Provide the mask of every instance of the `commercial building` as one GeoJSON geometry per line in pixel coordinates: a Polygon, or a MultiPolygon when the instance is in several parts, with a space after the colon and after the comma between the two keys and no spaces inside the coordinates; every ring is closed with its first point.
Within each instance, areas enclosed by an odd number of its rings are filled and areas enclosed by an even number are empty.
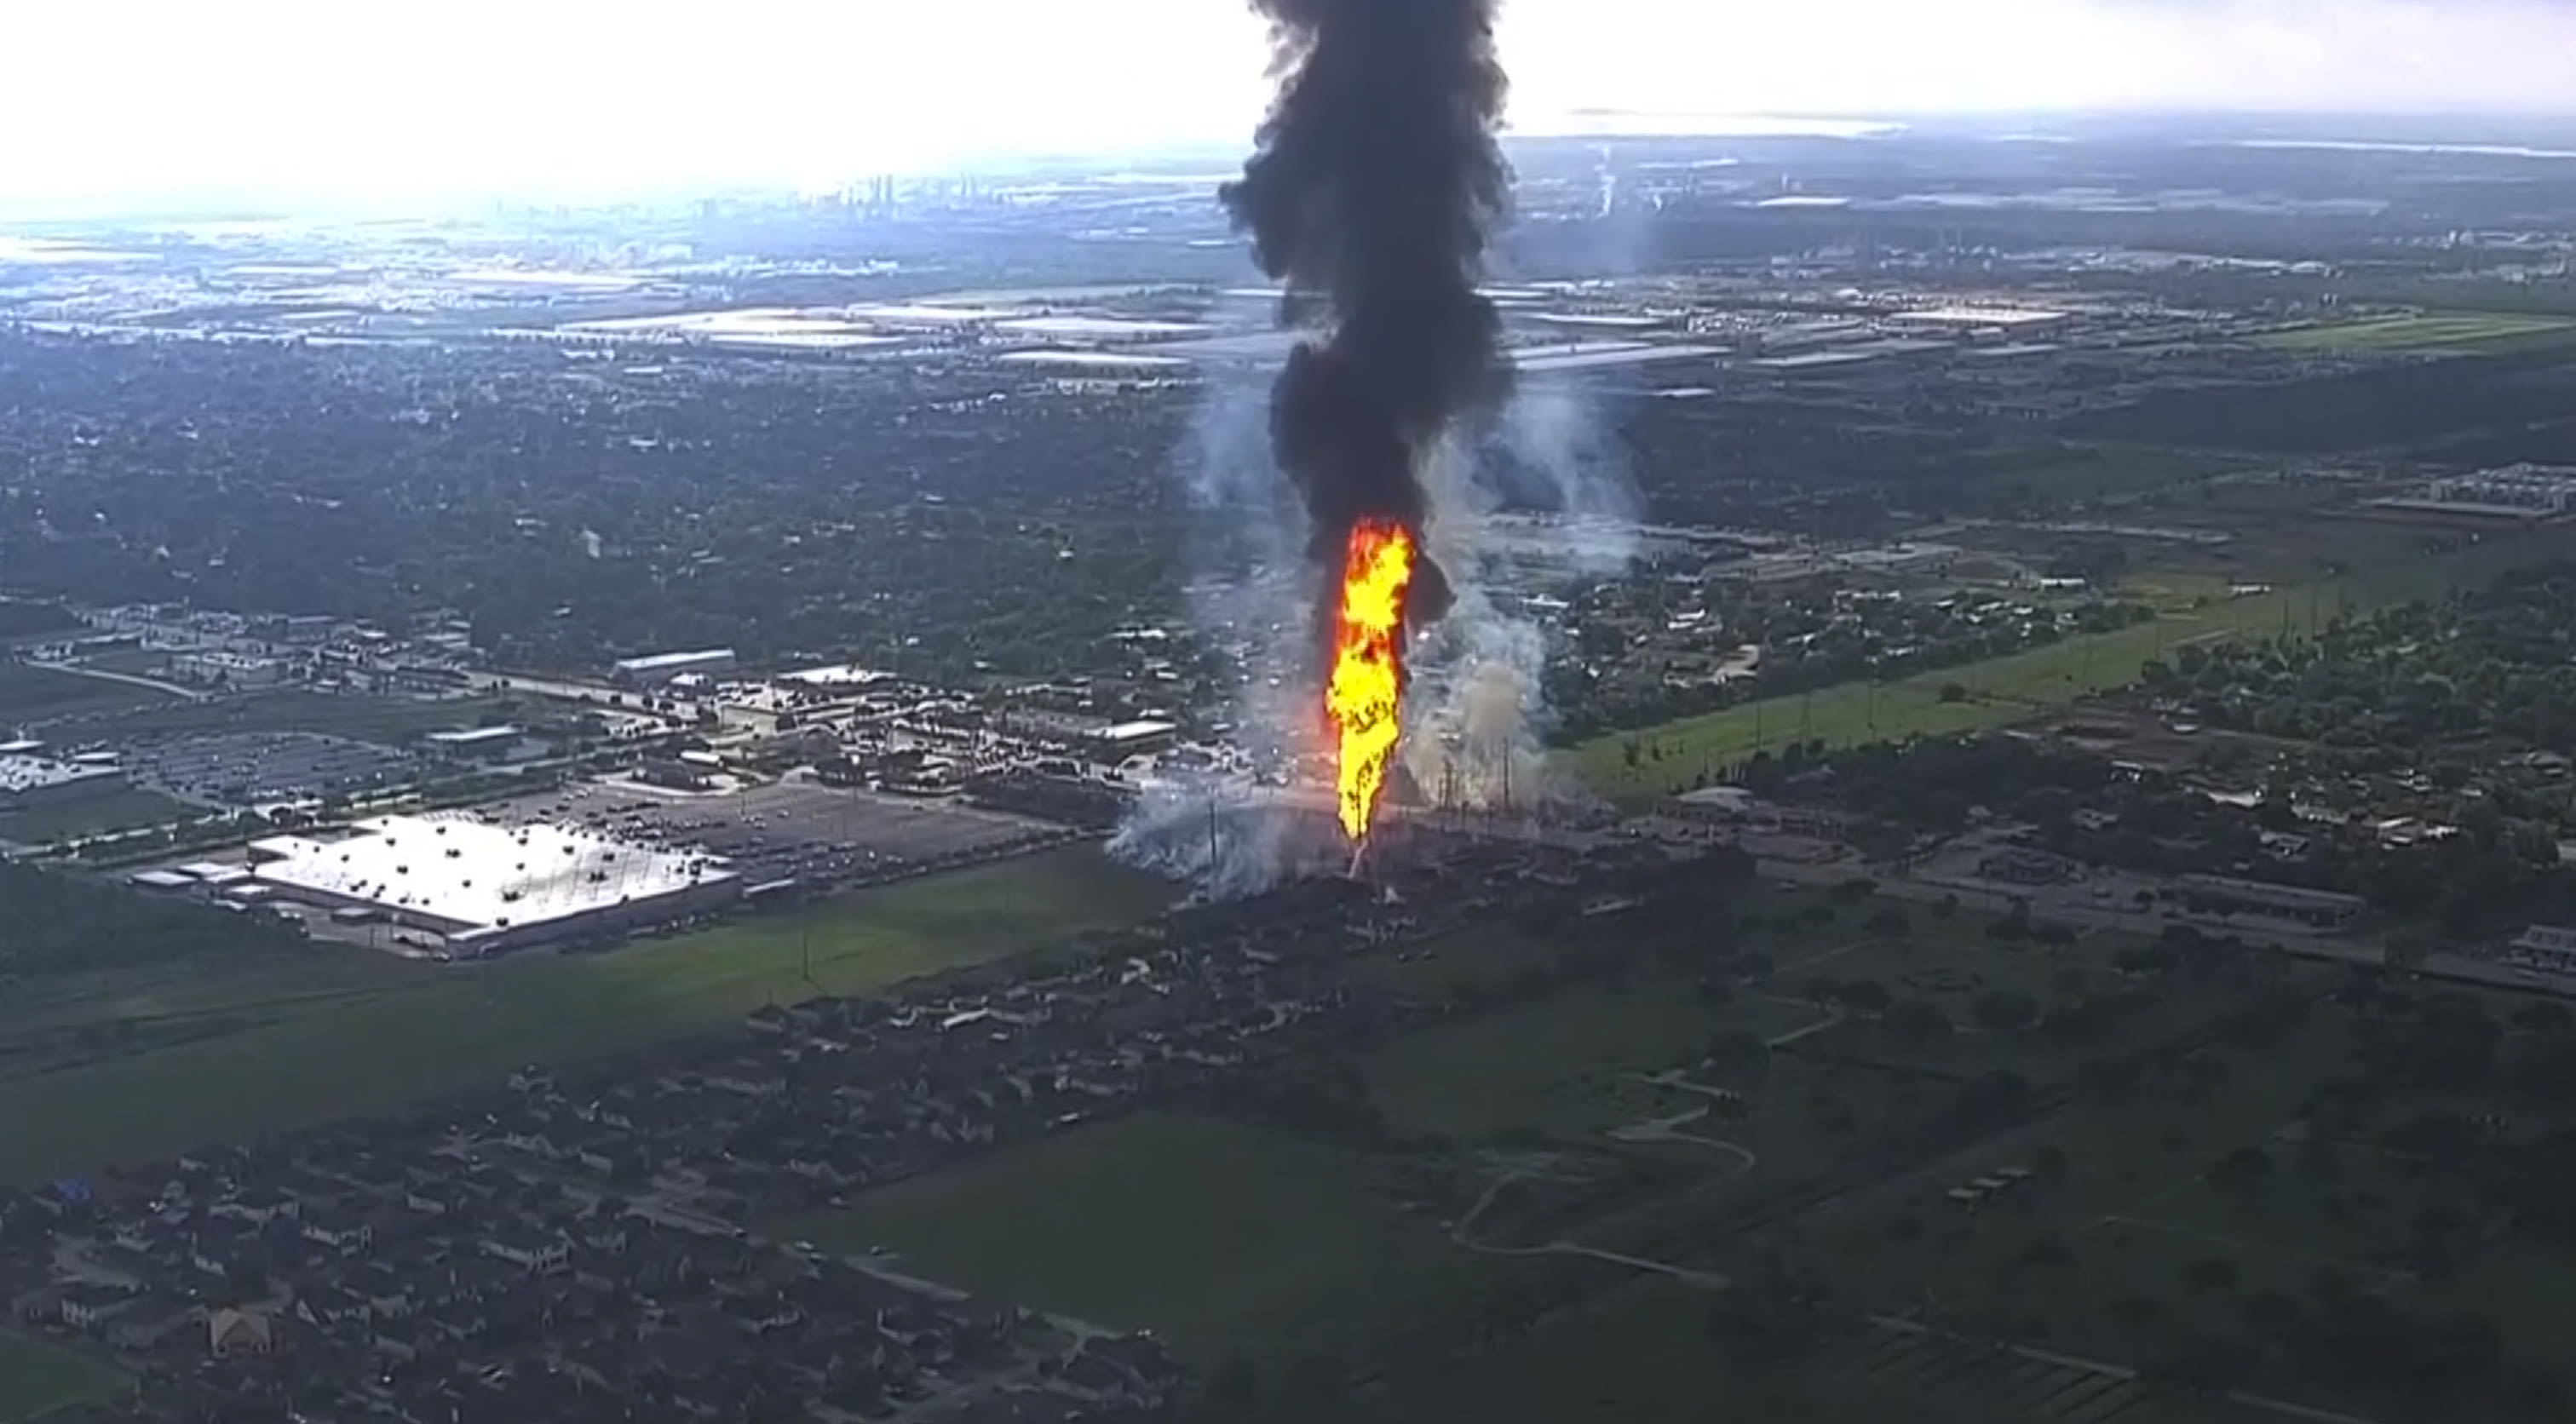
{"type": "Polygon", "coordinates": [[[613,680],[621,686],[655,688],[686,674],[712,675],[730,672],[739,664],[732,648],[672,652],[620,660],[613,665],[613,680]]]}
{"type": "Polygon", "coordinates": [[[1090,740],[1100,755],[1113,762],[1134,755],[1162,750],[1172,745],[1179,730],[1175,723],[1161,720],[1141,719],[1103,727],[1090,734],[1090,740]]]}
{"type": "Polygon", "coordinates": [[[493,825],[467,817],[389,816],[361,822],[344,838],[275,837],[251,845],[252,875],[278,897],[326,908],[346,923],[383,919],[431,948],[463,956],[485,955],[561,940],[628,933],[716,909],[739,897],[740,878],[722,859],[704,853],[659,850],[570,827],[493,825]]]}
{"type": "Polygon", "coordinates": [[[2372,501],[2375,507],[2395,511],[2507,521],[2534,522],[2564,518],[2576,505],[2576,468],[2538,466],[2526,462],[2473,474],[2433,480],[2415,494],[2372,501]]]}
{"type": "Polygon", "coordinates": [[[2175,890],[2187,906],[2197,911],[2257,914],[2323,928],[2347,923],[2365,910],[2367,901],[2356,895],[2214,875],[2196,874],[2182,877],[2175,890]]]}
{"type": "Polygon", "coordinates": [[[2504,957],[2510,963],[2554,973],[2576,973],[2576,930],[2560,926],[2532,924],[2507,945],[2504,957]]]}
{"type": "Polygon", "coordinates": [[[39,805],[56,804],[102,794],[125,786],[127,778],[123,769],[112,764],[61,760],[35,755],[0,755],[0,811],[19,810],[39,805]]]}
{"type": "Polygon", "coordinates": [[[1675,819],[1748,831],[1828,840],[1840,838],[1850,830],[1846,819],[1832,812],[1810,807],[1788,806],[1763,800],[1744,788],[1723,784],[1695,789],[1677,796],[1663,806],[1663,812],[1675,819]]]}
{"type": "Polygon", "coordinates": [[[505,725],[428,733],[422,740],[426,748],[435,755],[470,760],[504,760],[513,755],[525,740],[525,734],[515,726],[505,725]]]}
{"type": "Polygon", "coordinates": [[[249,688],[273,686],[288,679],[288,666],[280,660],[215,650],[175,656],[171,662],[171,673],[180,679],[233,688],[249,688]]]}

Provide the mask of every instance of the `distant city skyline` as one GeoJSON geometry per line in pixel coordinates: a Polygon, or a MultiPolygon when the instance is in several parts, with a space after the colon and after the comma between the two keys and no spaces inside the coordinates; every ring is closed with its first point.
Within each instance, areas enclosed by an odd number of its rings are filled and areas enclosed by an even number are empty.
{"type": "MultiPolygon", "coordinates": [[[[0,203],[225,194],[281,199],[581,198],[739,184],[832,189],[877,173],[951,170],[1012,156],[1244,146],[1268,96],[1262,29],[1237,0],[955,0],[916,4],[735,0],[674,19],[589,0],[468,0],[397,10],[305,0],[83,0],[11,17],[14,70],[0,92],[0,203]]],[[[2576,115],[2576,5],[2531,0],[1804,0],[1506,0],[1500,41],[1515,84],[1510,121],[1518,133],[1587,131],[1599,113],[1881,116],[2158,109],[2576,115]]]]}

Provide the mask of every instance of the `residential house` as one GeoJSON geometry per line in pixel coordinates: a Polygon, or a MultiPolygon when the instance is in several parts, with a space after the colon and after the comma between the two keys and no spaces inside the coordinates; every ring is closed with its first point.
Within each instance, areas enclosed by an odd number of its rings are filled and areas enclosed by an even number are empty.
{"type": "Polygon", "coordinates": [[[209,1352],[216,1357],[269,1354],[276,1348],[276,1335],[272,1321],[265,1313],[235,1308],[223,1308],[210,1313],[207,1318],[209,1352]]]}
{"type": "Polygon", "coordinates": [[[59,1314],[63,1323],[76,1329],[91,1330],[102,1327],[107,1320],[132,1306],[137,1298],[132,1291],[85,1282],[68,1287],[59,1298],[59,1314]]]}
{"type": "Polygon", "coordinates": [[[569,1262],[570,1244],[564,1237],[528,1231],[509,1231],[483,1241],[480,1246],[487,1255],[520,1267],[530,1274],[546,1274],[564,1269],[569,1262]]]}
{"type": "Polygon", "coordinates": [[[293,1314],[307,1323],[319,1327],[364,1323],[371,1317],[372,1308],[364,1298],[349,1290],[326,1284],[297,1291],[293,1314]]]}

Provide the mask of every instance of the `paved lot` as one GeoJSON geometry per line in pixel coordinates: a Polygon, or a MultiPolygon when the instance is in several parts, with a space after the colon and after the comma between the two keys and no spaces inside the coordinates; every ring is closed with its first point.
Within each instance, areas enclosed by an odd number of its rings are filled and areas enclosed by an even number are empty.
{"type": "Polygon", "coordinates": [[[137,740],[126,749],[126,760],[136,782],[191,801],[243,806],[369,791],[404,782],[417,774],[417,762],[401,751],[342,737],[291,731],[185,735],[137,740]]]}
{"type": "Polygon", "coordinates": [[[686,794],[593,783],[506,803],[487,809],[505,821],[578,822],[647,843],[703,848],[733,860],[754,881],[790,876],[819,881],[861,879],[928,862],[959,858],[1054,834],[1044,823],[961,805],[825,787],[811,783],[785,783],[726,793],[686,794]]]}

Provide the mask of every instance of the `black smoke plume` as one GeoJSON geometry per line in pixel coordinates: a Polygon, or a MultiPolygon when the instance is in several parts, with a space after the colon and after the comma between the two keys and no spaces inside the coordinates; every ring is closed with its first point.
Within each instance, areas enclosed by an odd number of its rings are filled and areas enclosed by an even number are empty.
{"type": "MultiPolygon", "coordinates": [[[[1430,513],[1419,463],[1454,421],[1493,410],[1508,392],[1498,313],[1477,289],[1490,234],[1504,212],[1510,176],[1496,138],[1507,84],[1492,43],[1495,0],[1252,0],[1272,24],[1279,90],[1241,177],[1221,192],[1237,230],[1250,233],[1260,267],[1285,286],[1280,322],[1318,333],[1294,351],[1273,392],[1271,432],[1275,458],[1299,489],[1312,523],[1310,551],[1336,588],[1350,528],[1367,517],[1397,520],[1419,536],[1430,513]]],[[[1449,602],[1447,582],[1426,557],[1417,568],[1407,614],[1416,623],[1439,617],[1449,602]]]]}

